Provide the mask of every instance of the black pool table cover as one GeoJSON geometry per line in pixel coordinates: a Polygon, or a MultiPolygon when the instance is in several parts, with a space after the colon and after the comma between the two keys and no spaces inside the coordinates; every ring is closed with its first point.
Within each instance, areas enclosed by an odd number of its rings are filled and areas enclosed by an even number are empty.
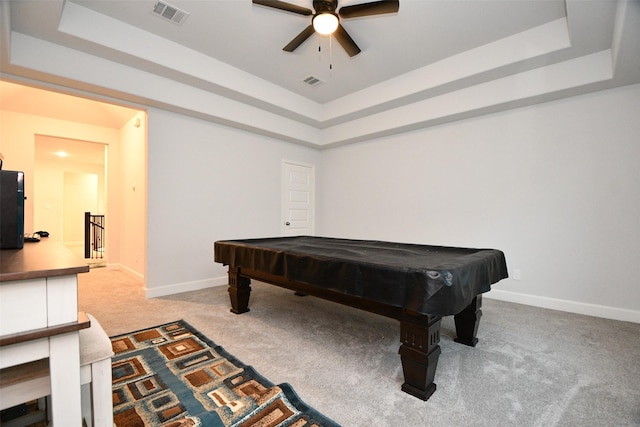
{"type": "Polygon", "coordinates": [[[477,295],[490,291],[491,285],[509,276],[503,251],[491,249],[476,249],[321,237],[297,236],[285,237],[218,241],[214,243],[214,258],[216,262],[235,267],[258,271],[284,277],[288,280],[325,288],[350,295],[405,309],[410,312],[435,316],[444,316],[460,313],[477,295]]]}

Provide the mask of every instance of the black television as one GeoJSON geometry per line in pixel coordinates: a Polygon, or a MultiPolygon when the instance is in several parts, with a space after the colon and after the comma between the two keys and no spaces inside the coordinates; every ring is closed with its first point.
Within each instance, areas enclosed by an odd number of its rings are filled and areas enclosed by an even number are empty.
{"type": "Polygon", "coordinates": [[[0,249],[19,249],[23,248],[24,242],[24,202],[25,198],[24,185],[24,173],[19,171],[0,170],[0,249]]]}

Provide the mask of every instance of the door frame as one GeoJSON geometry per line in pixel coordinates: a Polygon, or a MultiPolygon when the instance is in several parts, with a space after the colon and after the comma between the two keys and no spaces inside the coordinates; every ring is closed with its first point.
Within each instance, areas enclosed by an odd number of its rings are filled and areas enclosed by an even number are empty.
{"type": "Polygon", "coordinates": [[[316,190],[315,186],[316,178],[316,168],[314,164],[311,164],[287,159],[283,159],[281,165],[281,217],[280,222],[281,236],[286,236],[288,230],[286,224],[287,199],[288,189],[286,171],[287,173],[287,165],[291,165],[310,169],[311,179],[310,216],[310,220],[309,235],[315,235],[316,200],[316,190]]]}

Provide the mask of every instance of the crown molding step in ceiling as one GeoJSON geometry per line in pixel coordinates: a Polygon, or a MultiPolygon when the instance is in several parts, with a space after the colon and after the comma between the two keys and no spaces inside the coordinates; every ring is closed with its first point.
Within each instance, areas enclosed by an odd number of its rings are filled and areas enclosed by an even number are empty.
{"type": "Polygon", "coordinates": [[[0,73],[4,79],[25,80],[36,85],[173,111],[290,142],[322,148],[366,140],[517,107],[640,82],[640,1],[591,0],[508,1],[476,0],[453,2],[444,0],[418,1],[293,0],[289,2],[257,0],[204,2],[191,0],[116,2],[108,0],[11,0],[2,2],[0,73]],[[338,19],[337,31],[330,35],[314,34],[313,18],[325,12],[338,19]],[[293,49],[282,50],[296,33],[302,38],[293,49]]]}

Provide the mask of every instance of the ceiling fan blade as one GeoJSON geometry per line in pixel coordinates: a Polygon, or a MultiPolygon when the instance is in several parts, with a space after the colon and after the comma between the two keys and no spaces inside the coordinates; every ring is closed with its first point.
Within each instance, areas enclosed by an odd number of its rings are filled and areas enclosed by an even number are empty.
{"type": "Polygon", "coordinates": [[[361,50],[347,32],[341,24],[339,24],[337,29],[333,34],[336,39],[348,54],[351,58],[361,52],[361,50]]]}
{"type": "Polygon", "coordinates": [[[381,0],[372,2],[342,7],[338,12],[339,16],[342,18],[351,18],[398,12],[399,8],[399,0],[381,0]]]}
{"type": "Polygon", "coordinates": [[[311,36],[315,31],[312,25],[309,25],[288,44],[282,49],[288,52],[292,52],[311,36]]]}
{"type": "Polygon", "coordinates": [[[274,8],[285,11],[303,15],[308,16],[313,14],[313,11],[307,8],[277,0],[252,0],[253,4],[256,4],[269,7],[274,8]]]}

